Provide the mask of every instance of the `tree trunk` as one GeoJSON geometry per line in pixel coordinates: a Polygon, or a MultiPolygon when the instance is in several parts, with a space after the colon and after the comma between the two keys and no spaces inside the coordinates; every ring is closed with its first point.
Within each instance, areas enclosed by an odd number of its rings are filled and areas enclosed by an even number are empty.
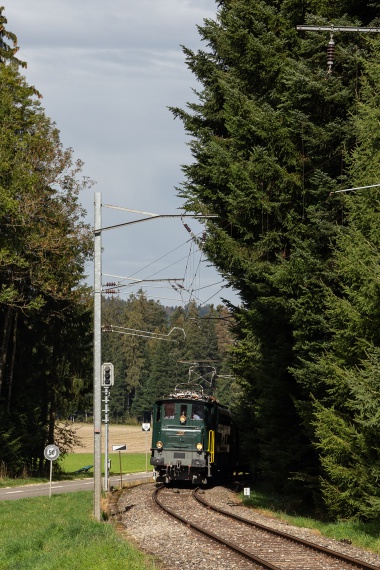
{"type": "Polygon", "coordinates": [[[2,386],[4,381],[5,373],[5,369],[7,358],[7,353],[10,333],[11,327],[11,323],[12,307],[8,306],[5,317],[3,332],[3,337],[1,346],[0,365],[0,395],[1,397],[2,386]]]}
{"type": "Polygon", "coordinates": [[[12,341],[13,345],[10,369],[9,378],[8,392],[7,409],[8,414],[10,411],[11,400],[14,370],[15,358],[16,353],[17,335],[18,314],[18,310],[16,310],[14,318],[14,327],[12,341]]]}

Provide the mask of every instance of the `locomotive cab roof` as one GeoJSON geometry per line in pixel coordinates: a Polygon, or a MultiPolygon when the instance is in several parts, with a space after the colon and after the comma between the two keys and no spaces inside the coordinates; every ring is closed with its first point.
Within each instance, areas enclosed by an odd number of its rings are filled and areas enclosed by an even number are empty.
{"type": "Polygon", "coordinates": [[[163,397],[158,399],[155,404],[158,404],[166,401],[185,400],[190,400],[195,402],[204,403],[209,403],[218,405],[219,407],[227,409],[227,407],[219,403],[217,399],[211,395],[205,393],[203,388],[201,385],[185,384],[181,384],[176,386],[174,391],[163,397]]]}

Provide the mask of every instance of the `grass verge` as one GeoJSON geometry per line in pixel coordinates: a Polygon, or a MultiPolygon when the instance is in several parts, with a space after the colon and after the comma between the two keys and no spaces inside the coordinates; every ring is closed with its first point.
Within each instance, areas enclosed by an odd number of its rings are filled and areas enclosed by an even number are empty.
{"type": "Polygon", "coordinates": [[[261,490],[251,489],[251,493],[249,497],[242,495],[242,500],[245,505],[285,521],[292,525],[299,527],[312,529],[317,533],[332,539],[340,541],[351,541],[353,546],[373,551],[380,556],[380,522],[374,522],[366,523],[358,521],[346,521],[326,522],[307,516],[301,516],[288,514],[282,507],[283,503],[282,498],[261,490]]]}
{"type": "Polygon", "coordinates": [[[87,492],[52,495],[51,499],[44,497],[14,501],[4,501],[1,506],[0,529],[0,570],[64,570],[150,570],[157,567],[153,559],[146,556],[119,537],[111,524],[97,522],[92,519],[93,495],[87,492]]]}

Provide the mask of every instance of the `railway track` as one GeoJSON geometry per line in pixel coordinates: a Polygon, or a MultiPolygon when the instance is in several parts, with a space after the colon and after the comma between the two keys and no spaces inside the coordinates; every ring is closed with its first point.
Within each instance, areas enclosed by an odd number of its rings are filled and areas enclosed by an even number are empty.
{"type": "Polygon", "coordinates": [[[153,498],[156,504],[167,513],[187,526],[218,542],[246,559],[252,563],[252,568],[260,568],[272,570],[379,570],[379,567],[299,538],[284,532],[265,526],[211,505],[200,491],[176,490],[159,487],[153,492],[153,498]]]}

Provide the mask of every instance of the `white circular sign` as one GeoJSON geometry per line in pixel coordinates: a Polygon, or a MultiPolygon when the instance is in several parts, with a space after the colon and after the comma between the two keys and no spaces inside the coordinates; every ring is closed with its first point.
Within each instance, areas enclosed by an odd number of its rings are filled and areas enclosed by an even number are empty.
{"type": "Polygon", "coordinates": [[[56,445],[53,444],[47,445],[44,450],[44,455],[46,459],[51,461],[55,460],[59,457],[60,453],[59,449],[56,445]]]}

